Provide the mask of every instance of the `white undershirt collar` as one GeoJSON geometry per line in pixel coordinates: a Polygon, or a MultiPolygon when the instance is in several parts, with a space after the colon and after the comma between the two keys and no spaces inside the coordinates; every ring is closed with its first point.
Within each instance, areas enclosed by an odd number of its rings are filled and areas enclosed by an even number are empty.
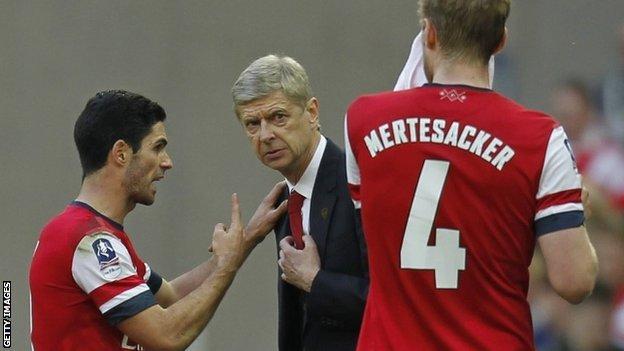
{"type": "Polygon", "coordinates": [[[309,200],[311,199],[315,181],[318,172],[322,157],[326,147],[327,142],[325,137],[321,135],[319,143],[311,160],[303,174],[298,182],[294,185],[286,179],[287,184],[290,192],[294,189],[296,191],[307,199],[309,200]]]}
{"type": "Polygon", "coordinates": [[[321,137],[312,159],[303,174],[300,180],[294,185],[287,180],[286,181],[290,192],[294,189],[300,194],[305,197],[301,209],[303,230],[305,235],[308,235],[310,231],[310,216],[311,202],[315,181],[326,146],[327,142],[325,137],[321,135],[321,137]]]}

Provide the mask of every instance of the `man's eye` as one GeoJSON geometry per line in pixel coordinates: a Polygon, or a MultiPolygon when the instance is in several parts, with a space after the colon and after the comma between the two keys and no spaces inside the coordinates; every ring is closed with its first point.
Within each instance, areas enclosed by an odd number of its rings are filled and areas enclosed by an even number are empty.
{"type": "Polygon", "coordinates": [[[278,122],[280,122],[286,119],[286,115],[280,113],[275,115],[275,120],[278,122]]]}
{"type": "Polygon", "coordinates": [[[253,120],[255,121],[249,121],[245,122],[245,128],[248,130],[256,130],[260,123],[257,121],[253,120]]]}

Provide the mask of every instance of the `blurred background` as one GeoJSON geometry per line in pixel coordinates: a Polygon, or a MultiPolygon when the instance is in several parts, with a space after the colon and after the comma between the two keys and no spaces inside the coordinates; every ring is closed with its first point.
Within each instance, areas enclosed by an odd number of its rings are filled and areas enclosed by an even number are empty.
{"type": "MultiPolygon", "coordinates": [[[[30,259],[41,227],[75,197],[80,185],[81,171],[72,136],[73,124],[88,99],[100,90],[122,88],[140,93],[160,103],[168,113],[169,152],[175,163],[166,180],[160,183],[157,201],[152,207],[137,207],[124,225],[144,259],[169,280],[206,259],[214,223],[228,219],[229,195],[238,191],[246,219],[280,175],[263,167],[253,155],[242,130],[233,113],[229,89],[240,72],[256,57],[277,52],[295,57],[306,68],[321,106],[321,119],[325,135],[342,145],[343,115],[350,100],[363,93],[391,89],[407,57],[413,39],[419,29],[416,0],[243,1],[225,0],[171,2],[171,1],[0,1],[0,213],[0,279],[13,281],[13,350],[29,349],[29,305],[27,277],[30,259]]],[[[547,282],[540,253],[535,255],[530,293],[538,350],[624,350],[624,18],[624,0],[518,0],[513,2],[507,49],[497,59],[495,88],[531,108],[549,111],[566,127],[590,193],[591,215],[587,223],[601,263],[600,279],[593,295],[580,306],[570,306],[552,292],[547,282]]],[[[189,350],[276,350],[276,246],[272,235],[255,250],[239,274],[207,330],[189,350]]]]}

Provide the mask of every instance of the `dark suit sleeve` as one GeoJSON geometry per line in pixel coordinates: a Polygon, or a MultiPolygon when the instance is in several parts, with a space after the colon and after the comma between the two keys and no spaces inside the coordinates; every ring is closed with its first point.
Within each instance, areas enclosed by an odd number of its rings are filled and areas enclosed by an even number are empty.
{"type": "Polygon", "coordinates": [[[355,276],[323,270],[319,271],[313,282],[307,300],[309,311],[322,321],[326,319],[330,324],[335,323],[350,329],[359,329],[361,323],[369,287],[367,251],[361,226],[360,214],[358,209],[355,216],[356,228],[356,234],[360,248],[362,266],[365,273],[364,277],[355,276]]]}

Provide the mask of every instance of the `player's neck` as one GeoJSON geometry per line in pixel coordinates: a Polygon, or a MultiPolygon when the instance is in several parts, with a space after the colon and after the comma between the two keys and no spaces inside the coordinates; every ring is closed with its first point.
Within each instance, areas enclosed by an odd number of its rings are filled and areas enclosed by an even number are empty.
{"type": "Polygon", "coordinates": [[[112,181],[110,178],[103,174],[93,174],[84,179],[80,192],[76,200],[87,204],[103,215],[118,223],[123,225],[124,220],[127,214],[134,208],[134,204],[129,204],[125,195],[121,182],[112,181]]]}
{"type": "Polygon", "coordinates": [[[450,62],[444,61],[439,63],[433,77],[433,83],[453,85],[467,85],[480,88],[491,89],[490,85],[489,74],[487,65],[450,62]]]}

